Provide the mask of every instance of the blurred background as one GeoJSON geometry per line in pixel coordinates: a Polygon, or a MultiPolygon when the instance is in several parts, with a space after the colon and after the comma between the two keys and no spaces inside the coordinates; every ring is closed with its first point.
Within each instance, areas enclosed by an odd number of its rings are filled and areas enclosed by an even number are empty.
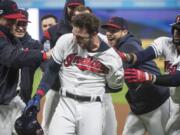
{"type": "MultiPolygon", "coordinates": [[[[175,19],[176,15],[180,13],[180,0],[85,0],[86,6],[88,6],[92,8],[94,13],[103,21],[112,16],[119,16],[123,17],[129,21],[130,30],[138,37],[142,39],[153,39],[160,36],[170,36],[170,24],[173,23],[174,19],[175,19]]],[[[60,19],[62,18],[63,14],[62,10],[64,6],[65,0],[15,0],[18,4],[19,7],[27,9],[30,15],[29,18],[32,23],[29,24],[28,30],[32,36],[36,39],[37,39],[41,38],[42,34],[42,33],[39,26],[39,21],[42,16],[49,13],[53,14],[60,19]]]]}

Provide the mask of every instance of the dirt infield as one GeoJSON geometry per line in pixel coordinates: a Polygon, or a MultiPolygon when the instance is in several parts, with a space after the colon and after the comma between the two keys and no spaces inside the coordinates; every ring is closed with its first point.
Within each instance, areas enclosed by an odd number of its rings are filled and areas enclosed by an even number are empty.
{"type": "Polygon", "coordinates": [[[118,135],[121,135],[122,133],[122,132],[126,118],[129,111],[129,106],[126,104],[114,104],[115,110],[116,111],[116,115],[118,123],[118,135]]]}
{"type": "MultiPolygon", "coordinates": [[[[126,104],[114,104],[115,109],[118,123],[118,135],[121,135],[122,133],[122,131],[126,118],[129,111],[129,106],[126,104]]],[[[39,110],[41,110],[38,115],[38,119],[41,123],[42,119],[42,109],[44,102],[44,97],[43,100],[41,102],[41,109],[39,110]]]]}

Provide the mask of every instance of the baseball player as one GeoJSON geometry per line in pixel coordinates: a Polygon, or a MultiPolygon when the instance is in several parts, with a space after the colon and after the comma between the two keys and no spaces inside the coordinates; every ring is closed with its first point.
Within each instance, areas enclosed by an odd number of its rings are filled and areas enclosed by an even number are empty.
{"type": "MultiPolygon", "coordinates": [[[[16,23],[12,26],[11,32],[20,42],[18,44],[19,47],[27,50],[32,49],[42,50],[42,45],[36,40],[32,39],[32,37],[28,34],[27,30],[27,26],[29,22],[28,19],[28,12],[22,9],[19,9],[18,12],[19,12],[25,16],[25,18],[21,19],[17,19],[16,23]]],[[[31,99],[32,89],[34,77],[35,71],[37,69],[38,65],[33,65],[30,67],[24,67],[20,69],[21,80],[19,89],[19,93],[23,101],[26,103],[31,99]]]]}
{"type": "Polygon", "coordinates": [[[58,18],[52,14],[47,14],[43,16],[40,21],[42,33],[43,32],[47,31],[50,27],[51,27],[57,24],[58,22],[58,18]]]}
{"type": "MultiPolygon", "coordinates": [[[[72,16],[75,8],[76,7],[84,4],[84,0],[67,0],[65,4],[64,11],[64,17],[60,22],[55,25],[51,27],[46,31],[44,36],[45,40],[49,40],[51,48],[53,48],[54,47],[56,42],[59,37],[67,33],[71,33],[72,32],[71,19],[72,16]]],[[[52,86],[51,91],[50,89],[46,95],[46,99],[43,110],[42,124],[41,124],[45,134],[48,134],[49,125],[51,121],[53,115],[57,106],[59,100],[59,96],[60,82],[58,77],[57,75],[57,79],[52,86]]],[[[43,62],[43,65],[41,65],[42,70],[45,71],[46,65],[45,66],[43,62]]]]}
{"type": "MultiPolygon", "coordinates": [[[[125,60],[131,61],[131,63],[141,63],[150,59],[156,58],[162,56],[165,58],[165,72],[171,75],[157,76],[153,75],[143,71],[135,69],[127,69],[126,72],[126,77],[127,81],[132,82],[146,82],[144,81],[154,82],[155,84],[167,86],[169,85],[175,86],[179,85],[179,79],[178,75],[179,65],[180,42],[179,38],[180,36],[180,15],[178,15],[175,22],[172,26],[172,33],[173,37],[172,38],[166,37],[161,37],[154,40],[150,47],[149,47],[145,50],[141,52],[138,52],[134,54],[126,54],[128,55],[121,53],[121,57],[126,56],[123,58],[128,58],[125,60]]],[[[179,87],[174,87],[170,88],[170,94],[173,101],[171,104],[172,113],[169,120],[168,121],[166,128],[167,133],[165,134],[172,135],[176,135],[180,134],[180,94],[179,87]]]]}
{"type": "Polygon", "coordinates": [[[51,63],[49,66],[42,79],[36,94],[32,100],[29,103],[25,110],[27,111],[36,106],[39,101],[39,97],[41,97],[45,94],[52,84],[57,74],[59,74],[61,85],[60,97],[58,105],[52,119],[49,130],[49,135],[65,135],[69,134],[84,135],[102,135],[103,115],[102,99],[105,92],[105,87],[114,90],[118,90],[122,87],[123,77],[123,73],[122,62],[118,55],[113,48],[109,48],[107,44],[104,43],[98,35],[99,20],[94,15],[90,14],[81,14],[74,17],[72,21],[73,30],[72,31],[73,33],[62,35],[58,40],[52,52],[52,56],[51,63]]]}
{"type": "Polygon", "coordinates": [[[38,50],[30,50],[28,51],[22,48],[19,48],[18,45],[17,39],[13,36],[11,32],[12,26],[17,20],[18,19],[24,18],[25,16],[19,13],[17,5],[14,1],[9,0],[7,1],[1,1],[0,4],[0,58],[0,110],[0,134],[3,135],[12,135],[14,127],[14,123],[16,118],[20,114],[22,110],[25,105],[18,95],[17,90],[19,86],[21,78],[20,79],[19,73],[19,69],[24,66],[31,66],[35,64],[39,64],[42,61],[47,59],[50,55],[49,53],[45,53],[41,52],[38,50]]]}
{"type": "MultiPolygon", "coordinates": [[[[130,106],[131,110],[131,111],[128,115],[127,120],[125,124],[124,129],[122,134],[125,135],[144,135],[146,131],[150,134],[153,135],[164,135],[165,126],[167,121],[169,117],[169,90],[168,88],[155,85],[151,84],[133,84],[127,83],[128,89],[128,91],[126,95],[126,98],[130,106]],[[151,97],[152,94],[154,98],[151,97]]],[[[112,17],[101,27],[106,30],[106,35],[108,39],[108,43],[118,51],[122,51],[127,53],[141,51],[139,50],[143,50],[141,44],[140,40],[137,39],[129,30],[127,21],[123,18],[114,16],[116,17],[112,17]]],[[[153,61],[149,61],[141,65],[135,67],[150,72],[158,75],[161,73],[160,72],[156,65],[153,61]]],[[[124,63],[124,68],[132,67],[132,65],[124,63]]]]}
{"type": "MultiPolygon", "coordinates": [[[[112,135],[116,135],[117,133],[117,122],[115,114],[114,105],[113,107],[111,95],[112,94],[108,93],[104,95],[103,105],[105,110],[105,117],[103,129],[103,135],[107,135],[111,134],[112,135]]],[[[59,99],[59,95],[54,92],[55,91],[50,90],[46,95],[47,102],[46,100],[45,105],[45,107],[43,113],[44,119],[43,117],[42,126],[46,134],[48,133],[48,129],[51,119],[52,116],[54,112],[56,106],[59,99]],[[52,95],[55,94],[54,96],[52,95]]],[[[70,16],[74,16],[80,14],[87,13],[91,13],[92,11],[91,9],[82,5],[80,5],[75,8],[72,15],[70,16]]],[[[59,24],[55,26],[49,29],[48,32],[49,34],[47,35],[53,35],[53,31],[56,30],[56,31],[59,30],[58,33],[63,33],[62,29],[58,29],[57,28],[58,25],[58,28],[60,28],[64,25],[61,25],[59,24]]],[[[107,37],[101,34],[102,39],[107,43],[107,37]]],[[[65,27],[69,25],[65,24],[63,28],[64,31],[67,28],[68,32],[70,30],[69,27],[65,27]]],[[[68,2],[70,3],[65,5],[69,5],[69,4],[74,7],[73,2],[75,1],[70,1],[73,3],[68,2]]],[[[52,44],[52,41],[51,42],[52,44]]]]}

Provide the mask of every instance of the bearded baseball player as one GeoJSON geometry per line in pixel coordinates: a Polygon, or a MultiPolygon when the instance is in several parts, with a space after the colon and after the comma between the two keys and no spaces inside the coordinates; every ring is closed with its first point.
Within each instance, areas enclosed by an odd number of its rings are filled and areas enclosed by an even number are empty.
{"type": "Polygon", "coordinates": [[[52,119],[49,130],[49,135],[93,135],[102,135],[103,117],[103,113],[102,100],[105,93],[105,90],[107,87],[112,90],[118,90],[122,87],[123,79],[123,71],[122,62],[118,55],[113,48],[109,48],[107,44],[101,40],[98,34],[98,28],[100,23],[98,19],[92,14],[81,14],[74,17],[72,21],[73,30],[72,31],[73,33],[62,35],[58,40],[52,52],[52,57],[51,62],[49,66],[42,79],[36,94],[26,107],[25,111],[30,111],[34,106],[36,109],[41,97],[45,95],[45,94],[52,84],[56,76],[58,74],[61,82],[60,100],[57,107],[52,119]]]}
{"type": "MultiPolygon", "coordinates": [[[[167,75],[156,76],[140,70],[134,69],[127,69],[125,72],[125,77],[128,82],[151,82],[159,85],[170,86],[179,86],[180,84],[179,74],[180,68],[179,69],[180,63],[179,59],[180,57],[180,16],[179,14],[176,18],[175,23],[172,24],[172,38],[166,37],[161,37],[156,39],[152,44],[152,45],[145,50],[144,51],[133,54],[127,54],[121,53],[122,58],[126,61],[128,61],[135,64],[141,63],[148,60],[162,56],[166,60],[164,61],[165,65],[165,71],[167,75]]],[[[180,92],[179,87],[171,87],[170,90],[171,97],[173,102],[171,102],[171,110],[172,114],[171,114],[166,127],[166,134],[171,135],[179,135],[180,133],[180,92]]]]}
{"type": "MultiPolygon", "coordinates": [[[[49,28],[45,33],[44,38],[44,42],[49,39],[51,48],[53,48],[59,37],[63,35],[68,33],[72,33],[71,18],[72,18],[75,7],[82,5],[84,5],[84,0],[66,0],[66,1],[63,12],[64,13],[64,17],[62,18],[60,22],[59,22],[55,25],[49,28]]],[[[46,98],[45,103],[43,109],[42,124],[41,124],[44,131],[45,135],[47,134],[48,135],[48,131],[51,120],[57,106],[59,99],[60,82],[58,76],[52,87],[48,92],[46,95],[46,98]]],[[[42,70],[45,71],[46,65],[48,64],[44,63],[41,66],[42,70]]]]}
{"type": "MultiPolygon", "coordinates": [[[[79,15],[77,14],[91,13],[92,10],[88,7],[83,6],[84,3],[83,0],[67,0],[65,6],[64,11],[65,15],[64,19],[66,20],[60,20],[62,21],[58,24],[52,27],[47,31],[52,38],[50,38],[51,46],[55,46],[51,43],[55,43],[57,40],[56,38],[61,36],[64,34],[71,33],[72,31],[71,20],[72,16],[79,15]]],[[[117,133],[117,122],[114,107],[113,105],[111,95],[109,90],[108,93],[105,94],[103,100],[103,105],[105,112],[103,131],[103,135],[116,135],[117,133]]],[[[48,135],[48,130],[50,122],[53,115],[59,99],[59,93],[60,92],[56,91],[60,89],[55,90],[55,87],[52,87],[53,90],[49,90],[47,94],[46,95],[46,100],[43,111],[42,127],[46,135],[47,133],[48,135]]],[[[101,34],[101,39],[105,42],[107,42],[107,40],[106,36],[101,34]]],[[[58,84],[60,82],[56,81],[55,82],[54,84],[58,84]]]]}

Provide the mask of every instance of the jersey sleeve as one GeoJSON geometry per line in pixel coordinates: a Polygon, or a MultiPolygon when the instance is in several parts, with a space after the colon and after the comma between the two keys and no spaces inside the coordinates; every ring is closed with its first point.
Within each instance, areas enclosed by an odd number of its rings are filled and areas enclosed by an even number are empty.
{"type": "Polygon", "coordinates": [[[61,64],[63,62],[65,49],[66,49],[67,45],[68,41],[67,43],[67,38],[66,37],[68,36],[64,35],[66,36],[61,36],[57,41],[53,49],[52,50],[52,57],[56,63],[61,64]]]}
{"type": "Polygon", "coordinates": [[[153,43],[151,43],[151,46],[154,50],[156,58],[162,56],[164,52],[164,49],[168,49],[166,41],[166,38],[165,37],[162,37],[155,39],[153,43]]]}
{"type": "Polygon", "coordinates": [[[118,55],[114,50],[115,49],[111,49],[112,56],[111,54],[110,57],[109,57],[105,59],[111,63],[109,66],[109,72],[106,77],[108,89],[110,89],[110,91],[116,91],[122,88],[124,80],[124,73],[122,61],[120,57],[118,55]]]}
{"type": "Polygon", "coordinates": [[[31,49],[27,51],[25,49],[16,47],[9,43],[5,37],[0,37],[0,64],[4,65],[8,67],[18,67],[30,66],[28,67],[35,65],[39,65],[40,63],[43,59],[43,55],[40,50],[32,49],[31,49]]]}
{"type": "Polygon", "coordinates": [[[150,44],[150,46],[146,48],[146,49],[135,53],[137,57],[136,65],[137,64],[141,64],[147,61],[151,60],[155,58],[157,58],[161,56],[164,56],[167,48],[168,49],[169,49],[168,42],[169,38],[165,37],[161,37],[156,39],[150,44]]]}

